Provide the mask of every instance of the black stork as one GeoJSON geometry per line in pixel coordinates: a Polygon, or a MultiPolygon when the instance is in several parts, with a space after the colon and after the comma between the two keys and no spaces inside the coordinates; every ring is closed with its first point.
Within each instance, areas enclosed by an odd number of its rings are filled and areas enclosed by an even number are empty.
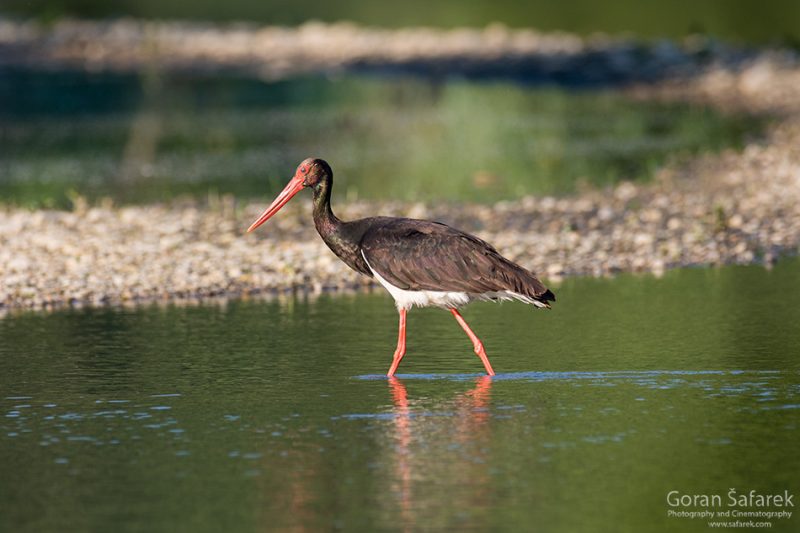
{"type": "Polygon", "coordinates": [[[405,333],[407,311],[414,306],[434,306],[448,309],[469,337],[488,374],[495,375],[482,343],[459,313],[458,308],[474,300],[518,300],[542,308],[548,308],[555,297],[533,273],[505,258],[490,244],[474,236],[437,222],[396,217],[372,217],[346,222],[337,218],[331,210],[330,202],[333,178],[331,167],[322,159],[307,158],[298,166],[292,179],[272,203],[248,229],[248,233],[260,226],[275,214],[296,194],[305,187],[313,190],[313,219],[317,230],[325,243],[340,259],[357,272],[375,278],[393,297],[399,312],[399,330],[397,346],[387,376],[393,376],[406,352],[405,333]]]}

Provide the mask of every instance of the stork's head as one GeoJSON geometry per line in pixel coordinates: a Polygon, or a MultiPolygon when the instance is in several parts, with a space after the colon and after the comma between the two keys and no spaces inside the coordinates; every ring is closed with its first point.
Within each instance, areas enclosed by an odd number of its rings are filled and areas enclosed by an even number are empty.
{"type": "Polygon", "coordinates": [[[252,225],[247,229],[249,233],[265,222],[275,214],[296,194],[302,189],[307,187],[312,188],[316,192],[329,185],[332,177],[332,171],[327,162],[321,159],[313,158],[307,158],[298,166],[292,178],[283,190],[275,199],[272,203],[252,225]]]}

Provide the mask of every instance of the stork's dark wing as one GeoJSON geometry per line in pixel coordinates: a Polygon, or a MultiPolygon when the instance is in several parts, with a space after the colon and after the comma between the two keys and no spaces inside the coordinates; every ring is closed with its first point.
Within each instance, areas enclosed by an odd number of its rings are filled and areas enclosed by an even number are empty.
{"type": "Polygon", "coordinates": [[[392,285],[405,290],[457,291],[477,294],[500,291],[510,291],[544,301],[554,300],[552,293],[530,272],[503,257],[488,243],[476,237],[440,223],[409,219],[392,219],[384,223],[373,226],[364,235],[361,242],[362,250],[370,267],[392,285]]]}

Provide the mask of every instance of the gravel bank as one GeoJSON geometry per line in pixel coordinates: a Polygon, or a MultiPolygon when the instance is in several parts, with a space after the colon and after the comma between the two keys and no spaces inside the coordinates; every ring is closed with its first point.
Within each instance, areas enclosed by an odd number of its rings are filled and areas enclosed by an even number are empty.
{"type": "MultiPolygon", "coordinates": [[[[657,183],[649,186],[619,185],[615,190],[565,198],[530,198],[488,206],[443,206],[361,203],[338,206],[337,213],[346,220],[378,213],[436,219],[471,231],[493,243],[503,254],[551,279],[567,275],[605,275],[623,271],[656,272],[677,266],[760,262],[768,265],[782,254],[797,254],[800,234],[800,127],[795,123],[777,126],[768,143],[748,146],[742,153],[727,152],[718,157],[703,159],[681,169],[664,169],[657,183]]],[[[0,210],[0,307],[51,307],[75,303],[103,304],[154,299],[175,299],[301,289],[315,290],[356,288],[370,283],[334,258],[314,232],[308,199],[291,204],[259,232],[246,236],[243,231],[267,203],[238,206],[233,199],[224,199],[215,206],[182,205],[111,208],[79,206],[74,212],[0,210]]]]}
{"type": "Polygon", "coordinates": [[[310,22],[294,28],[241,24],[219,25],[179,22],[151,22],[127,19],[104,22],[65,20],[49,25],[0,19],[0,65],[43,69],[77,68],[92,71],[136,72],[156,68],[163,71],[205,73],[233,72],[273,79],[307,73],[353,71],[395,71],[437,76],[446,75],[519,78],[529,81],[578,85],[616,83],[662,79],[670,76],[694,74],[710,65],[734,66],[758,55],[757,51],[726,45],[700,36],[679,41],[641,42],[598,34],[587,38],[565,33],[541,33],[534,30],[512,30],[496,23],[481,29],[444,30],[428,28],[389,29],[365,28],[348,23],[326,24],[310,22]]]}

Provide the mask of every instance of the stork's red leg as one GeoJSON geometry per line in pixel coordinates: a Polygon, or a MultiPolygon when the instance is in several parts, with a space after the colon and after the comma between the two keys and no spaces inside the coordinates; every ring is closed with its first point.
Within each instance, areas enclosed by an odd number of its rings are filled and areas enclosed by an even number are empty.
{"type": "Polygon", "coordinates": [[[451,308],[450,311],[463,329],[466,332],[473,344],[475,353],[479,356],[484,365],[488,375],[493,376],[495,375],[487,356],[482,343],[480,340],[470,328],[466,322],[460,314],[455,308],[451,308]]]}
{"type": "Polygon", "coordinates": [[[392,377],[395,373],[406,351],[406,343],[405,339],[406,335],[406,319],[407,309],[399,309],[399,327],[397,347],[393,357],[393,362],[386,376],[392,377]]]}

